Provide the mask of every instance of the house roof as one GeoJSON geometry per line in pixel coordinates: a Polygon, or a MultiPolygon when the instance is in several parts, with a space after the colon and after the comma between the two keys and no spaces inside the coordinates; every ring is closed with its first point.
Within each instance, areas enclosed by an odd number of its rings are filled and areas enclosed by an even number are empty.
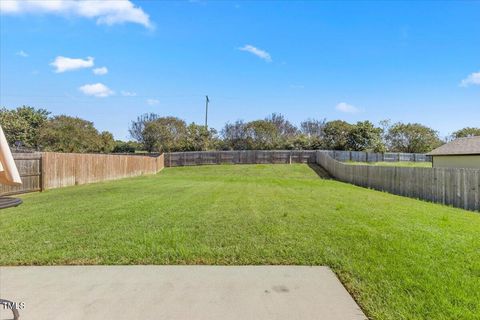
{"type": "Polygon", "coordinates": [[[459,138],[455,140],[441,146],[428,153],[427,155],[437,156],[448,155],[480,155],[480,136],[473,137],[459,138]]]}

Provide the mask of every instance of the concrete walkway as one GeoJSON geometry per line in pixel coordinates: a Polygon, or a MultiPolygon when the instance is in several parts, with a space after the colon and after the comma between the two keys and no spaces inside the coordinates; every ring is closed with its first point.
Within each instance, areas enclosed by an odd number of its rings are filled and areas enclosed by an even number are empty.
{"type": "MultiPolygon", "coordinates": [[[[331,270],[326,267],[279,266],[97,266],[55,266],[53,267],[0,267],[0,297],[20,303],[24,301],[25,308],[19,311],[21,320],[68,320],[72,319],[93,320],[177,319],[240,320],[260,319],[264,320],[275,319],[358,320],[366,318],[362,312],[331,270]]],[[[0,307],[0,319],[12,319],[11,312],[0,307]]]]}

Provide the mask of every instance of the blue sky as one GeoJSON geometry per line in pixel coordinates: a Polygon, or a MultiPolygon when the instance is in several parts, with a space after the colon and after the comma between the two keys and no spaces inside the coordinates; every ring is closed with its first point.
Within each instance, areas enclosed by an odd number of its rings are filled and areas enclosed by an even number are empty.
{"type": "Polygon", "coordinates": [[[209,125],[219,129],[228,121],[258,119],[278,111],[296,123],[308,118],[349,121],[370,120],[376,123],[384,119],[407,122],[419,122],[435,128],[443,136],[465,126],[480,126],[480,2],[269,2],[243,2],[197,1],[174,2],[154,1],[26,1],[22,2],[2,0],[0,10],[0,105],[13,108],[24,104],[48,109],[54,114],[78,116],[93,121],[99,130],[109,130],[119,139],[128,139],[128,125],[136,116],[146,112],[177,116],[191,122],[204,123],[204,95],[210,95],[209,125]]]}

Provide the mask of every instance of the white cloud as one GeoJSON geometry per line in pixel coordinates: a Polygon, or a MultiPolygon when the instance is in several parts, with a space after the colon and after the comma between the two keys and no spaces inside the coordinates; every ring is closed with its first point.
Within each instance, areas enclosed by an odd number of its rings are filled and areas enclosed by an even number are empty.
{"type": "Polygon", "coordinates": [[[471,74],[466,78],[461,81],[460,86],[465,87],[472,85],[480,85],[480,70],[479,72],[475,72],[471,74]]]}
{"type": "Polygon", "coordinates": [[[23,50],[21,50],[17,52],[16,55],[23,57],[27,57],[30,55],[23,50]]]}
{"type": "Polygon", "coordinates": [[[95,75],[104,75],[108,73],[108,71],[107,67],[99,67],[101,68],[96,68],[92,70],[95,75]]]}
{"type": "Polygon", "coordinates": [[[137,95],[137,93],[133,92],[125,91],[121,91],[121,95],[123,96],[132,97],[137,95]]]}
{"type": "Polygon", "coordinates": [[[272,60],[271,56],[270,55],[267,51],[257,48],[251,45],[246,45],[243,47],[239,48],[239,50],[248,52],[268,62],[271,62],[272,60]]]}
{"type": "Polygon", "coordinates": [[[156,99],[147,99],[146,101],[148,105],[152,106],[155,105],[159,104],[160,101],[156,99]]]}
{"type": "Polygon", "coordinates": [[[358,113],[360,110],[356,107],[347,103],[343,102],[336,104],[335,110],[346,113],[358,113]]]}
{"type": "Polygon", "coordinates": [[[19,9],[19,2],[10,0],[3,0],[1,1],[0,2],[0,12],[3,13],[14,13],[18,11],[19,9]]]}
{"type": "Polygon", "coordinates": [[[94,58],[92,57],[87,57],[87,59],[74,58],[70,58],[61,56],[57,56],[53,62],[50,65],[56,68],[55,72],[58,73],[62,73],[62,72],[75,70],[83,68],[89,68],[93,67],[94,63],[94,58]]]}
{"type": "Polygon", "coordinates": [[[113,1],[99,0],[0,0],[0,12],[3,14],[21,14],[25,13],[42,14],[49,13],[68,17],[73,16],[77,16],[86,18],[95,19],[98,24],[114,25],[128,22],[140,24],[148,28],[154,28],[148,15],[139,7],[135,6],[130,0],[117,0],[113,1]]]}
{"type": "Polygon", "coordinates": [[[98,97],[106,97],[110,96],[114,94],[114,91],[113,91],[103,84],[101,83],[98,83],[94,84],[87,84],[80,87],[78,89],[86,95],[98,97]]]}

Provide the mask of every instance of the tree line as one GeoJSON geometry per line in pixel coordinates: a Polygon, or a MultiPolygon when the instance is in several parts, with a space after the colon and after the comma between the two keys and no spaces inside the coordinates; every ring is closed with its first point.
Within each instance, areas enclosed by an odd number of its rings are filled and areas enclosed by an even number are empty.
{"type": "Polygon", "coordinates": [[[271,150],[280,149],[291,150],[295,149],[306,150],[322,149],[359,151],[423,153],[428,152],[449,140],[463,137],[480,136],[480,128],[467,127],[457,131],[442,141],[437,131],[422,124],[382,121],[377,125],[369,121],[361,121],[352,124],[341,120],[309,119],[303,121],[297,126],[286,119],[282,114],[274,113],[265,118],[246,122],[241,120],[225,124],[220,131],[193,123],[188,124],[182,119],[169,116],[165,117],[152,113],[142,114],[132,121],[129,130],[132,140],[128,141],[115,140],[110,132],[97,130],[92,122],[80,118],[63,115],[52,116],[48,110],[25,106],[10,110],[5,108],[0,109],[0,122],[10,144],[36,150],[63,152],[96,153],[170,152],[181,151],[230,150],[271,150]]]}

